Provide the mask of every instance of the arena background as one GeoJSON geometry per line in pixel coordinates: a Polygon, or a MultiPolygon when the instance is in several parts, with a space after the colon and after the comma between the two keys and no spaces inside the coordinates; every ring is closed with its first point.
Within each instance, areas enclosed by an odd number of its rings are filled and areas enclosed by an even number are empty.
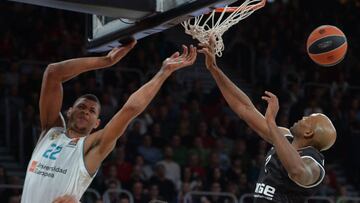
{"type": "MultiPolygon", "coordinates": [[[[271,90],[279,96],[281,109],[277,118],[279,125],[288,126],[304,115],[314,112],[323,112],[333,121],[338,133],[338,138],[333,148],[325,152],[327,173],[317,197],[329,197],[334,201],[341,197],[355,197],[360,195],[360,109],[359,105],[360,93],[360,41],[360,0],[272,0],[267,6],[232,28],[224,35],[225,45],[224,55],[219,61],[219,65],[232,80],[249,94],[259,109],[264,112],[265,104],[260,98],[264,90],[271,90]],[[345,32],[349,46],[345,60],[334,67],[321,67],[313,63],[306,54],[306,38],[313,29],[324,24],[335,25],[345,32]]],[[[84,196],[83,202],[97,202],[94,192],[104,196],[106,202],[125,202],[128,197],[125,193],[118,195],[112,192],[105,194],[107,190],[116,188],[130,192],[136,202],[149,202],[152,198],[169,202],[184,202],[184,195],[190,191],[230,192],[238,199],[244,194],[252,192],[268,145],[263,141],[242,121],[229,108],[204,65],[200,55],[195,65],[177,73],[168,80],[149,107],[130,126],[123,137],[119,140],[115,150],[104,162],[91,186],[92,190],[84,196]],[[172,167],[182,169],[164,171],[159,165],[165,158],[173,161],[172,167]]],[[[39,117],[38,102],[43,71],[49,63],[71,58],[90,55],[85,52],[85,18],[83,14],[3,1],[0,5],[0,193],[0,202],[19,202],[26,167],[39,134],[39,117]]],[[[178,49],[182,43],[197,43],[184,34],[181,25],[164,32],[142,39],[128,56],[113,68],[86,73],[64,84],[64,113],[77,97],[85,93],[95,93],[102,102],[101,120],[104,125],[121,106],[129,96],[145,82],[160,68],[162,60],[178,49]]],[[[208,197],[204,200],[205,195],[193,197],[193,202],[199,201],[212,202],[232,202],[228,197],[208,197]]]]}

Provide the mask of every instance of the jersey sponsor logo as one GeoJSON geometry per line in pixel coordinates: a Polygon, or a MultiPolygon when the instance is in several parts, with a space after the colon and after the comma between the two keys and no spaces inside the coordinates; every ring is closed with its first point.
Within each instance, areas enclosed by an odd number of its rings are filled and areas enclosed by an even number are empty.
{"type": "Polygon", "coordinates": [[[46,177],[54,178],[57,173],[63,174],[66,175],[67,171],[67,169],[63,169],[59,167],[55,167],[49,166],[39,163],[36,161],[32,161],[30,166],[29,168],[29,172],[32,172],[39,175],[46,177]]]}
{"type": "Polygon", "coordinates": [[[50,136],[50,140],[52,140],[57,139],[60,135],[61,133],[54,131],[56,132],[53,132],[50,136]]]}
{"type": "Polygon", "coordinates": [[[263,183],[257,183],[256,186],[255,193],[258,193],[254,195],[254,197],[258,197],[265,198],[269,200],[272,200],[276,191],[275,187],[268,185],[267,185],[263,183]]]}
{"type": "Polygon", "coordinates": [[[68,143],[67,147],[76,147],[77,144],[80,138],[74,138],[68,143]]]}
{"type": "Polygon", "coordinates": [[[30,166],[29,169],[30,172],[34,172],[36,168],[38,162],[36,161],[32,161],[30,166]]]}

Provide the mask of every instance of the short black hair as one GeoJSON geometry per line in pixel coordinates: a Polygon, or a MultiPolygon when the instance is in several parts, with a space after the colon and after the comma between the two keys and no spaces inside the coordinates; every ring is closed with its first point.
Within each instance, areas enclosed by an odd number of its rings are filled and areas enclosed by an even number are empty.
{"type": "Polygon", "coordinates": [[[101,110],[101,105],[100,101],[96,95],[92,94],[85,94],[76,99],[76,102],[75,100],[74,104],[78,102],[77,101],[83,98],[89,100],[96,102],[99,106],[99,113],[101,110]]]}

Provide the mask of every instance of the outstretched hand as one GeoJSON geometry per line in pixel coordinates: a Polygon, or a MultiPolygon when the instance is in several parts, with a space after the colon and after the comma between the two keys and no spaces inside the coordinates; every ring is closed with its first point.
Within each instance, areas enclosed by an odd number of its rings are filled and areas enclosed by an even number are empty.
{"type": "Polygon", "coordinates": [[[204,54],[205,56],[205,61],[207,69],[218,66],[216,64],[216,57],[214,51],[215,44],[215,40],[214,37],[210,37],[209,42],[207,43],[201,43],[197,44],[202,48],[197,52],[204,54]]]}
{"type": "Polygon", "coordinates": [[[276,117],[279,109],[279,104],[277,96],[270,92],[266,91],[265,92],[265,96],[262,96],[262,99],[265,100],[268,104],[268,106],[265,114],[265,118],[267,121],[271,121],[275,122],[276,117]]]}
{"type": "Polygon", "coordinates": [[[169,74],[177,70],[191,65],[195,62],[197,55],[197,48],[192,45],[191,45],[189,49],[187,46],[183,45],[182,44],[183,50],[183,54],[182,52],[181,56],[179,52],[176,52],[171,56],[163,61],[162,70],[163,71],[169,74]],[[190,48],[190,52],[189,50],[190,48]]]}
{"type": "Polygon", "coordinates": [[[109,66],[111,66],[117,63],[125,56],[126,56],[129,51],[136,45],[137,41],[135,40],[134,40],[129,43],[123,46],[118,47],[114,48],[107,54],[106,58],[107,58],[109,62],[109,66]]]}

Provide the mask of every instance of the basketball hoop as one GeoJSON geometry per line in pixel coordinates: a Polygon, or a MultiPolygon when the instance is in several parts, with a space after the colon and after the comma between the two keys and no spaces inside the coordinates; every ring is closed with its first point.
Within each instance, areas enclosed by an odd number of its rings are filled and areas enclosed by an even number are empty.
{"type": "Polygon", "coordinates": [[[214,49],[215,53],[218,57],[222,57],[222,52],[224,49],[224,44],[222,38],[222,36],[230,27],[249,16],[255,11],[265,6],[266,0],[246,0],[241,6],[237,7],[231,7],[217,8],[212,11],[208,17],[204,17],[206,14],[201,15],[183,22],[182,24],[185,29],[185,33],[190,35],[202,43],[208,43],[210,36],[214,36],[215,41],[215,45],[214,49]],[[224,19],[225,13],[231,13],[225,18],[224,19]]]}

